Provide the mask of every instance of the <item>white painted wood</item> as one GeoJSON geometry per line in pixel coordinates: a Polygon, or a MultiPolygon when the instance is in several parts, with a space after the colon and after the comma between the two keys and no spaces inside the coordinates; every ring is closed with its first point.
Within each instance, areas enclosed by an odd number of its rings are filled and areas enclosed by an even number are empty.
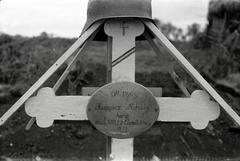
{"type": "Polygon", "coordinates": [[[27,100],[25,104],[25,110],[28,115],[36,118],[37,125],[40,127],[45,128],[52,126],[54,120],[88,120],[86,113],[86,108],[90,98],[90,96],[55,96],[55,93],[53,89],[48,87],[47,87],[40,89],[36,97],[32,97],[27,100]]]}
{"type": "Polygon", "coordinates": [[[44,75],[40,77],[40,78],[21,98],[8,110],[0,119],[0,126],[4,124],[6,120],[10,117],[19,109],[21,105],[23,105],[26,100],[30,97],[44,84],[46,80],[48,80],[53,73],[72,55],[93,33],[95,31],[100,27],[103,22],[103,20],[101,21],[99,21],[94,24],[77,40],[61,57],[52,65],[44,75]]]}
{"type": "MultiPolygon", "coordinates": [[[[106,34],[112,38],[112,62],[113,62],[123,55],[123,54],[132,49],[135,49],[135,38],[143,33],[144,29],[144,25],[143,24],[140,20],[130,19],[114,19],[106,22],[104,28],[106,34]]],[[[128,57],[119,64],[113,67],[112,72],[112,82],[127,81],[135,82],[135,53],[134,53],[128,57]]],[[[111,156],[113,161],[120,161],[125,160],[132,161],[133,159],[133,148],[134,138],[124,140],[122,139],[116,139],[112,138],[111,150],[112,152],[111,156]]]]}
{"type": "Polygon", "coordinates": [[[212,121],[218,118],[220,114],[220,109],[219,105],[215,102],[214,101],[210,101],[210,97],[207,93],[207,92],[200,90],[198,90],[193,92],[190,98],[163,98],[165,97],[156,98],[160,108],[160,113],[158,119],[158,121],[169,122],[190,122],[193,128],[197,129],[198,130],[205,129],[210,121],[212,121]]]}
{"type": "MultiPolygon", "coordinates": [[[[141,21],[133,19],[116,19],[108,21],[107,21],[104,27],[105,31],[107,35],[113,38],[112,43],[112,58],[113,62],[115,60],[131,49],[136,47],[135,46],[135,37],[140,35],[142,34],[144,30],[144,26],[141,21]]],[[[134,82],[135,80],[135,53],[134,53],[126,59],[121,62],[121,63],[116,65],[112,70],[112,76],[113,82],[124,81],[130,81],[134,82]]]]}
{"type": "Polygon", "coordinates": [[[150,35],[146,32],[144,32],[144,37],[146,38],[150,45],[153,49],[160,59],[160,60],[167,70],[170,75],[174,81],[178,86],[185,96],[190,97],[190,94],[186,87],[182,81],[176,73],[172,67],[161,52],[159,48],[154,42],[150,35]]]}
{"type": "MultiPolygon", "coordinates": [[[[86,113],[86,108],[88,103],[90,99],[90,96],[56,96],[52,88],[47,87],[40,89],[36,97],[33,97],[27,100],[25,104],[25,108],[26,112],[29,116],[36,117],[38,126],[43,128],[52,126],[54,120],[88,120],[86,113]]],[[[170,122],[190,122],[194,129],[202,129],[206,128],[209,122],[214,120],[218,118],[220,114],[220,108],[216,102],[210,101],[210,96],[204,91],[198,90],[193,93],[190,98],[170,98],[162,97],[156,98],[160,108],[160,113],[157,121],[170,122]]],[[[117,138],[112,140],[118,140],[117,138]]]]}
{"type": "Polygon", "coordinates": [[[152,33],[169,52],[179,63],[192,77],[197,83],[213,97],[215,101],[217,101],[219,104],[226,112],[237,125],[240,126],[240,118],[236,112],[227,104],[224,100],[209,84],[198,72],[183,56],[171,43],[159,30],[152,22],[146,19],[142,19],[142,20],[147,27],[152,33]]]}
{"type": "Polygon", "coordinates": [[[83,50],[88,48],[90,45],[92,41],[100,29],[99,27],[90,37],[80,49],[77,53],[70,61],[70,62],[67,63],[68,66],[67,67],[61,76],[56,83],[53,88],[54,91],[56,92],[59,88],[70,72],[76,68],[76,63],[80,58],[81,54],[83,50]]]}
{"type": "MultiPolygon", "coordinates": [[[[112,81],[112,44],[113,40],[112,42],[112,37],[109,37],[108,35],[107,42],[107,83],[111,83],[112,81]]],[[[105,139],[106,137],[106,161],[111,161],[111,160],[110,156],[112,152],[111,148],[112,150],[111,146],[112,144],[111,142],[112,140],[110,136],[106,136],[105,139]]]]}
{"type": "Polygon", "coordinates": [[[111,153],[110,158],[114,161],[133,161],[133,159],[134,147],[133,149],[134,139],[132,138],[128,139],[112,139],[112,155],[111,153]]]}

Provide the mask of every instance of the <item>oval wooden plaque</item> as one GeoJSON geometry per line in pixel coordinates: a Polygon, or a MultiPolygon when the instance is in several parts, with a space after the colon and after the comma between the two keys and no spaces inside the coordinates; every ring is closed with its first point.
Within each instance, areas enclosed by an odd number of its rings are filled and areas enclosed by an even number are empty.
{"type": "Polygon", "coordinates": [[[159,107],[157,102],[155,98],[151,92],[146,88],[142,85],[130,82],[119,82],[115,83],[112,83],[104,86],[95,92],[91,98],[87,107],[87,115],[92,124],[101,132],[105,134],[114,138],[125,139],[134,137],[148,130],[154,123],[157,119],[159,114],[159,107]]]}

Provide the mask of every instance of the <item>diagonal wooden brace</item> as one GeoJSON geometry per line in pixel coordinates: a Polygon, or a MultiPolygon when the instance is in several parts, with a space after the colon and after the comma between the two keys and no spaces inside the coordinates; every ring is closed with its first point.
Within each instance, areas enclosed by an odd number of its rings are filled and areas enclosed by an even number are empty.
{"type": "MultiPolygon", "coordinates": [[[[90,100],[90,96],[56,96],[52,88],[47,87],[40,89],[36,97],[33,97],[27,100],[25,104],[25,109],[27,114],[32,117],[36,117],[37,123],[38,126],[44,128],[49,127],[53,124],[54,120],[88,120],[86,112],[86,108],[90,100]]],[[[220,114],[220,108],[216,102],[210,101],[210,97],[205,91],[200,90],[193,92],[190,98],[172,98],[160,97],[156,99],[160,108],[160,113],[157,121],[170,122],[190,122],[194,129],[202,129],[206,128],[209,122],[214,120],[218,118],[220,114]]]]}
{"type": "Polygon", "coordinates": [[[68,49],[52,66],[48,69],[28,91],[11,107],[0,119],[0,126],[4,124],[25,102],[25,101],[35,93],[50,77],[72,54],[80,47],[81,47],[88,38],[103,24],[104,20],[102,20],[97,22],[93,25],[68,49]]]}
{"type": "Polygon", "coordinates": [[[234,122],[237,126],[240,126],[240,118],[238,115],[226,102],[210,85],[198,72],[186,59],[172,44],[161,32],[151,21],[144,19],[142,19],[142,20],[146,27],[159,41],[168,51],[178,62],[185,70],[198,84],[200,86],[206,91],[207,91],[212,98],[221,106],[234,122]]]}

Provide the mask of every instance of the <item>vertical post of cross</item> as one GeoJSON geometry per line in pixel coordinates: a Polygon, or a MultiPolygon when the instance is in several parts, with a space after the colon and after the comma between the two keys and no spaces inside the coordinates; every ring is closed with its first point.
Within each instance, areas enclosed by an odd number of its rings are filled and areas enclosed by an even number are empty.
{"type": "MultiPolygon", "coordinates": [[[[112,54],[112,61],[116,60],[129,50],[133,48],[135,48],[135,40],[137,36],[141,35],[144,31],[144,27],[143,23],[139,20],[128,18],[123,19],[119,18],[120,19],[116,19],[108,20],[105,24],[104,29],[106,34],[112,39],[112,44],[111,42],[112,48],[111,52],[112,54]]],[[[135,82],[135,53],[133,53],[120,63],[113,67],[112,72],[112,83],[116,82],[125,81],[135,82]]],[[[111,156],[110,154],[111,159],[115,161],[128,160],[130,161],[133,160],[133,146],[134,138],[126,139],[118,139],[112,138],[111,141],[111,156]]]]}

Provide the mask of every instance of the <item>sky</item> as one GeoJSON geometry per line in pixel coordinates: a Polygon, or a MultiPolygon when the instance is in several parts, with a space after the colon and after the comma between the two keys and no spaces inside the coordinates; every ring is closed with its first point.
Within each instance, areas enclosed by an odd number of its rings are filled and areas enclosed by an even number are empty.
{"type": "MultiPolygon", "coordinates": [[[[71,38],[79,36],[86,21],[87,17],[87,8],[88,0],[0,0],[0,32],[6,33],[12,35],[17,35],[17,34],[25,36],[37,36],[44,31],[55,36],[71,38]]],[[[207,23],[207,11],[209,0],[152,0],[152,6],[153,18],[157,18],[166,23],[170,22],[174,25],[183,29],[186,30],[188,25],[195,23],[199,24],[204,28],[207,23]]]]}

